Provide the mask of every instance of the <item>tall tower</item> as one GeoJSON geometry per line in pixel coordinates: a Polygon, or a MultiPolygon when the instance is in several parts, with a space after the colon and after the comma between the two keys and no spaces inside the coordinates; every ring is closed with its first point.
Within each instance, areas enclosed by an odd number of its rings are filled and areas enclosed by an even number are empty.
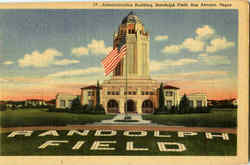
{"type": "Polygon", "coordinates": [[[130,12],[122,21],[118,29],[118,32],[114,34],[113,39],[113,46],[116,47],[122,39],[126,40],[127,49],[127,53],[120,62],[117,66],[113,73],[113,78],[118,78],[125,79],[126,73],[126,68],[127,70],[127,78],[130,79],[150,79],[149,68],[149,42],[150,38],[148,33],[144,31],[144,26],[141,20],[132,12],[130,12]]]}
{"type": "Polygon", "coordinates": [[[155,80],[151,79],[149,71],[149,43],[150,38],[148,33],[144,31],[144,26],[142,22],[134,13],[130,12],[122,21],[118,28],[118,32],[114,33],[113,40],[113,47],[115,48],[121,42],[126,41],[127,50],[126,54],[123,58],[119,63],[113,72],[112,78],[104,80],[101,85],[102,89],[101,96],[101,103],[105,108],[106,113],[143,113],[148,111],[153,112],[153,108],[158,107],[158,97],[157,90],[160,84],[155,80]]]}

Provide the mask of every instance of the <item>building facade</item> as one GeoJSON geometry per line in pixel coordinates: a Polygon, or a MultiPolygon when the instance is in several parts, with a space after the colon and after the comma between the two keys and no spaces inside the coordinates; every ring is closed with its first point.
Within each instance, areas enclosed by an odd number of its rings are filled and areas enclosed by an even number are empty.
{"type": "Polygon", "coordinates": [[[46,106],[47,105],[45,101],[44,100],[36,99],[27,99],[25,102],[25,107],[32,106],[32,107],[41,106],[46,106]]]}
{"type": "MultiPolygon", "coordinates": [[[[103,106],[107,114],[108,113],[152,113],[158,106],[158,99],[160,83],[150,77],[150,71],[149,67],[150,63],[150,37],[149,33],[145,31],[143,23],[135,14],[131,12],[124,18],[118,28],[118,32],[113,34],[113,48],[117,47],[120,42],[126,40],[127,51],[126,54],[116,67],[111,78],[102,82],[100,92],[100,102],[103,106]]],[[[179,105],[180,100],[180,95],[179,88],[169,85],[164,86],[165,100],[165,104],[170,107],[179,105]]],[[[88,86],[81,89],[81,97],[80,95],[81,105],[90,104],[96,105],[96,86],[88,86]]],[[[191,97],[194,99],[195,95],[191,97]]]]}
{"type": "Polygon", "coordinates": [[[77,99],[77,96],[76,95],[72,95],[63,93],[58,93],[56,96],[56,108],[71,108],[72,102],[76,97],[77,99]]]}

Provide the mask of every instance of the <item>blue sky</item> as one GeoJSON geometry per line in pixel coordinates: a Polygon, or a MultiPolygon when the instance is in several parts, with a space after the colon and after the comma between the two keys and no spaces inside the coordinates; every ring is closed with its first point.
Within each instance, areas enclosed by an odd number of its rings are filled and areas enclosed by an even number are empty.
{"type": "MultiPolygon", "coordinates": [[[[55,95],[56,92],[61,92],[62,87],[68,92],[79,90],[79,87],[89,84],[94,83],[97,79],[102,80],[104,79],[102,67],[100,62],[112,48],[112,34],[116,32],[121,21],[131,10],[81,10],[0,10],[0,80],[7,89],[2,90],[2,99],[11,98],[14,92],[20,89],[20,97],[25,90],[29,91],[36,91],[24,97],[30,97],[35,95],[40,95],[42,91],[49,91],[50,95],[55,95]]],[[[141,19],[150,35],[150,50],[151,72],[152,78],[171,83],[175,85],[184,85],[183,89],[189,91],[197,90],[189,86],[185,86],[186,83],[203,84],[196,87],[208,93],[207,89],[223,87],[224,90],[228,90],[232,97],[236,95],[237,81],[237,47],[238,15],[237,10],[133,10],[141,19]]]]}

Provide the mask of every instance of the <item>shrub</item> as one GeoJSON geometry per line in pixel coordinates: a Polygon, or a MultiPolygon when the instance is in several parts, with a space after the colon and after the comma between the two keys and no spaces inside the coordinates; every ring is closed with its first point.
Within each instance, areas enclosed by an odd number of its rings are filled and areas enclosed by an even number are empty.
{"type": "Polygon", "coordinates": [[[0,111],[6,111],[7,109],[7,108],[6,104],[0,104],[0,111]]]}
{"type": "Polygon", "coordinates": [[[94,111],[92,111],[96,114],[105,114],[105,110],[103,106],[101,104],[97,104],[94,108],[94,111]]]}
{"type": "Polygon", "coordinates": [[[74,112],[78,113],[76,112],[81,111],[82,107],[81,102],[80,104],[80,100],[77,96],[77,98],[75,98],[72,102],[70,110],[73,112],[74,112]]]}
{"type": "Polygon", "coordinates": [[[67,107],[66,109],[61,108],[57,108],[53,106],[51,106],[48,108],[48,112],[66,112],[68,111],[67,107]]]}

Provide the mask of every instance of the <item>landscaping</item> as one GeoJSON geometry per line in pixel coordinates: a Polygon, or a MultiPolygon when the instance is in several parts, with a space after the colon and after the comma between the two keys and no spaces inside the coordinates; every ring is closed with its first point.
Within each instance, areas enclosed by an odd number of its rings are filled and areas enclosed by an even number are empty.
{"type": "Polygon", "coordinates": [[[235,109],[231,109],[227,108],[229,109],[211,109],[211,113],[202,113],[182,114],[156,114],[158,115],[153,114],[147,115],[143,115],[143,119],[146,120],[150,120],[154,123],[162,124],[167,125],[183,126],[198,127],[217,127],[232,128],[237,127],[237,110],[235,109]]]}
{"type": "Polygon", "coordinates": [[[32,126],[62,126],[74,124],[87,124],[101,121],[102,120],[111,119],[114,115],[89,114],[78,114],[62,112],[50,112],[49,113],[47,109],[21,109],[17,110],[9,110],[0,112],[0,117],[1,121],[0,123],[1,127],[11,127],[32,126]]]}
{"type": "MultiPolygon", "coordinates": [[[[18,110],[9,110],[0,112],[0,117],[1,121],[0,123],[1,127],[9,127],[32,126],[61,126],[75,124],[87,124],[101,121],[102,120],[112,119],[114,115],[108,114],[102,115],[104,114],[79,114],[64,112],[48,112],[48,109],[20,109],[18,110]]],[[[233,109],[212,109],[210,113],[204,113],[182,114],[152,114],[142,115],[144,120],[150,120],[154,123],[169,125],[193,126],[193,127],[197,126],[206,127],[220,127],[233,128],[237,126],[237,110],[233,109]]]]}
{"type": "MultiPolygon", "coordinates": [[[[138,134],[133,132],[134,136],[127,136],[124,131],[120,130],[111,136],[96,136],[96,130],[91,130],[87,135],[73,134],[73,135],[68,132],[71,130],[61,130],[57,132],[57,136],[45,134],[47,131],[34,131],[31,136],[17,135],[14,137],[7,137],[12,133],[1,133],[1,149],[0,155],[10,156],[31,155],[89,155],[113,155],[150,156],[183,156],[187,155],[200,156],[229,156],[236,155],[237,135],[235,134],[228,134],[228,139],[224,139],[221,137],[215,137],[211,139],[207,138],[204,132],[200,132],[193,136],[189,135],[183,136],[179,135],[178,132],[168,131],[161,131],[160,134],[170,137],[156,137],[154,131],[144,131],[143,136],[134,135],[138,134]],[[167,151],[158,144],[165,143],[171,144],[166,146],[169,150],[167,151]],[[178,148],[177,143],[184,146],[178,148]],[[97,148],[98,143],[104,143],[98,147],[97,148]],[[48,142],[53,145],[46,145],[48,142]]],[[[214,136],[219,133],[213,133],[214,136]]]]}

